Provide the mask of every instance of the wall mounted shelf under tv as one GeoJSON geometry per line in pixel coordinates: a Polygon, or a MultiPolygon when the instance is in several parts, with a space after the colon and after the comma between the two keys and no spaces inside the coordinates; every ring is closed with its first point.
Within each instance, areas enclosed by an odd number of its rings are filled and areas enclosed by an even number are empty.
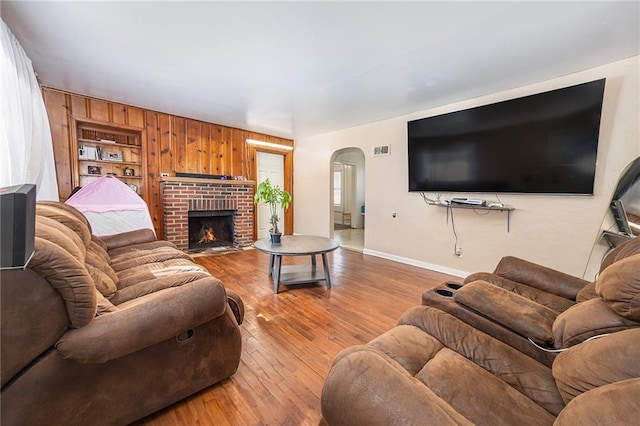
{"type": "Polygon", "coordinates": [[[446,214],[447,224],[449,223],[449,217],[451,214],[451,209],[464,209],[478,211],[486,211],[487,214],[492,211],[503,212],[507,212],[507,233],[511,232],[510,231],[510,220],[511,214],[515,209],[514,207],[507,205],[496,206],[492,205],[479,205],[459,204],[448,202],[427,202],[428,205],[433,205],[446,208],[447,216],[446,214]]]}

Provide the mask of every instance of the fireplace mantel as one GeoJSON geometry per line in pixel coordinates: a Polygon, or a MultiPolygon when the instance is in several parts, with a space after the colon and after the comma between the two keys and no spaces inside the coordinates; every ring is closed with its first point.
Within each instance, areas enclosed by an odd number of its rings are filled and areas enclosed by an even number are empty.
{"type": "Polygon", "coordinates": [[[163,176],[159,178],[160,183],[161,182],[193,183],[208,184],[231,185],[250,185],[255,186],[255,181],[247,180],[217,179],[199,178],[185,177],[167,176],[163,176]]]}

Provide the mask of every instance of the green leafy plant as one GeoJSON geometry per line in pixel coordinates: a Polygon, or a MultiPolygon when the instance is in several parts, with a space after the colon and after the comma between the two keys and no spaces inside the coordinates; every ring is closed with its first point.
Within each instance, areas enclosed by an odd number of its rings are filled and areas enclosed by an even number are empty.
{"type": "Polygon", "coordinates": [[[279,233],[278,226],[279,218],[277,212],[278,205],[283,209],[287,209],[290,203],[292,198],[290,194],[276,185],[272,185],[269,179],[267,179],[258,185],[254,198],[254,203],[257,204],[263,203],[269,205],[270,215],[269,223],[272,225],[270,232],[275,234],[279,233]]]}

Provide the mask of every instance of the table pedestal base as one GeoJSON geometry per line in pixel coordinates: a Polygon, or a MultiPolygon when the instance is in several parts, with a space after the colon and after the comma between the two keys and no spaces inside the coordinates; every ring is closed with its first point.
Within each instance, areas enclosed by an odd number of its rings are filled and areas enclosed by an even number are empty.
{"type": "Polygon", "coordinates": [[[327,288],[331,288],[331,281],[328,266],[328,262],[326,253],[321,253],[322,259],[323,267],[322,271],[317,268],[316,255],[311,255],[311,265],[282,265],[282,255],[270,255],[269,276],[273,276],[274,293],[278,293],[280,284],[292,285],[325,281],[327,288]]]}

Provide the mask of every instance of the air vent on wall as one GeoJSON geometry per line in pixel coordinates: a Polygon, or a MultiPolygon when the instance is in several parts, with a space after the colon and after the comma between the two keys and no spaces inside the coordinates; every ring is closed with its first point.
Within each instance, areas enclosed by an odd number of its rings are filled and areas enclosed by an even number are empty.
{"type": "Polygon", "coordinates": [[[390,146],[388,145],[383,145],[385,146],[374,147],[374,156],[389,155],[390,153],[390,146]]]}

